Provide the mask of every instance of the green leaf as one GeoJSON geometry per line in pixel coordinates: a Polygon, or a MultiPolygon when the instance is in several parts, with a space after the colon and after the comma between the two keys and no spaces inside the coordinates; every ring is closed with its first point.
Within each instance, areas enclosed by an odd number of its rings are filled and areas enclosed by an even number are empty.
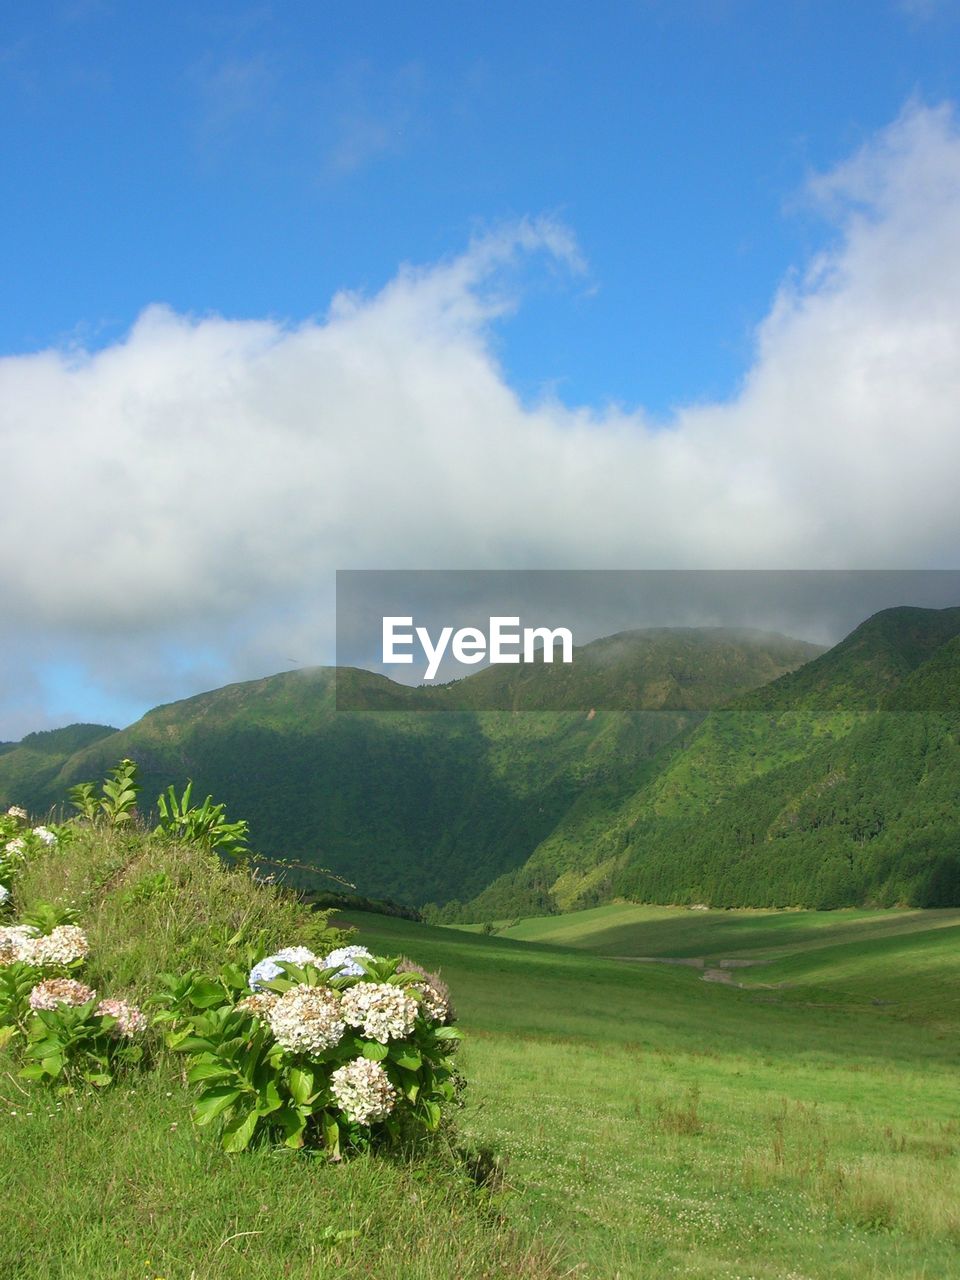
{"type": "Polygon", "coordinates": [[[403,1047],[393,1051],[391,1055],[393,1060],[399,1066],[411,1071],[418,1071],[422,1065],[422,1056],[415,1050],[408,1047],[403,1047]]]}
{"type": "Polygon", "coordinates": [[[316,1091],[314,1072],[296,1067],[289,1070],[288,1085],[290,1093],[296,1103],[301,1104],[306,1104],[316,1091]]]}
{"type": "Polygon", "coordinates": [[[297,1108],[288,1105],[281,1108],[271,1116],[271,1120],[279,1124],[285,1136],[285,1145],[295,1149],[303,1146],[307,1117],[297,1108]]]}
{"type": "Polygon", "coordinates": [[[324,1111],[322,1115],[322,1129],[325,1146],[329,1152],[332,1160],[340,1160],[340,1132],[339,1125],[335,1117],[329,1112],[324,1111]]]}
{"type": "Polygon", "coordinates": [[[196,1036],[190,1035],[180,1038],[179,1033],[174,1033],[168,1039],[171,1048],[177,1051],[190,1053],[215,1052],[216,1047],[212,1040],[196,1036]]]}
{"type": "Polygon", "coordinates": [[[98,1073],[85,1073],[84,1078],[87,1082],[98,1087],[106,1087],[112,1083],[112,1077],[109,1073],[103,1072],[98,1073]]]}
{"type": "Polygon", "coordinates": [[[379,1062],[384,1060],[388,1057],[389,1049],[386,1045],[376,1042],[365,1042],[362,1046],[362,1056],[366,1059],[379,1062]]]}
{"type": "Polygon", "coordinates": [[[235,1103],[242,1095],[243,1091],[233,1086],[226,1085],[212,1088],[205,1092],[195,1105],[194,1110],[198,1125],[205,1125],[210,1123],[235,1103]]]}
{"type": "Polygon", "coordinates": [[[201,1082],[205,1080],[226,1079],[233,1076],[234,1072],[230,1069],[217,1062],[198,1062],[187,1072],[187,1081],[192,1084],[201,1082]]]}
{"type": "Polygon", "coordinates": [[[191,987],[188,998],[190,1003],[196,1008],[205,1009],[225,1003],[225,994],[220,985],[208,979],[198,979],[191,987]]]}
{"type": "Polygon", "coordinates": [[[438,1127],[441,1119],[441,1108],[435,1101],[423,1100],[421,1104],[425,1114],[428,1129],[432,1131],[438,1127]]]}
{"type": "Polygon", "coordinates": [[[275,1111],[282,1106],[282,1100],[275,1081],[270,1080],[259,1092],[256,1110],[259,1115],[266,1115],[275,1111]]]}
{"type": "Polygon", "coordinates": [[[236,1117],[225,1126],[221,1140],[224,1150],[231,1152],[243,1151],[249,1144],[261,1119],[259,1112],[254,1108],[245,1114],[236,1117]]]}

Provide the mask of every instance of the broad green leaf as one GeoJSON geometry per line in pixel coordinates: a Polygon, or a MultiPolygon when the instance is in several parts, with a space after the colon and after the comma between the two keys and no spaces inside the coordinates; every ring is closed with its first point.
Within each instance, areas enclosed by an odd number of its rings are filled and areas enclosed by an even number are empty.
{"type": "Polygon", "coordinates": [[[387,1058],[389,1053],[388,1046],[377,1042],[365,1042],[362,1046],[362,1056],[366,1059],[379,1062],[387,1058]]]}
{"type": "Polygon", "coordinates": [[[231,1152],[241,1151],[247,1147],[253,1136],[261,1118],[255,1108],[246,1113],[233,1119],[225,1126],[221,1142],[224,1150],[231,1152]]]}
{"type": "Polygon", "coordinates": [[[303,1146],[307,1117],[296,1108],[288,1105],[281,1108],[271,1116],[271,1120],[279,1124],[285,1136],[285,1145],[292,1148],[299,1148],[303,1146]]]}
{"type": "Polygon", "coordinates": [[[242,1091],[232,1086],[226,1085],[213,1088],[206,1091],[196,1103],[194,1109],[198,1124],[205,1125],[210,1123],[235,1103],[242,1095],[242,1091]]]}
{"type": "Polygon", "coordinates": [[[275,1111],[282,1106],[282,1100],[275,1081],[270,1080],[259,1093],[256,1108],[258,1115],[266,1115],[275,1111]]]}
{"type": "Polygon", "coordinates": [[[225,1002],[225,996],[222,987],[208,979],[198,979],[191,988],[189,994],[189,1001],[195,1008],[202,1009],[210,1008],[225,1002]]]}
{"type": "Polygon", "coordinates": [[[217,1062],[198,1062],[187,1072],[187,1081],[192,1084],[208,1080],[220,1079],[225,1080],[234,1074],[232,1070],[217,1062]]]}
{"type": "Polygon", "coordinates": [[[289,1073],[288,1084],[291,1095],[296,1103],[305,1104],[313,1095],[315,1091],[315,1080],[314,1073],[304,1069],[293,1067],[289,1073]]]}

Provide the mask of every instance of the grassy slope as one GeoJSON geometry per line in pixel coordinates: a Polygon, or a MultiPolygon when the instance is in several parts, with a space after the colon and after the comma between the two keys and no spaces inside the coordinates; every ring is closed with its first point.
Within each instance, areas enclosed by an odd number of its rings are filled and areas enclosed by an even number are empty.
{"type": "MultiPolygon", "coordinates": [[[[444,1153],[412,1163],[357,1160],[335,1168],[286,1153],[229,1157],[191,1123],[188,1097],[165,1062],[138,1089],[62,1098],[25,1097],[0,1062],[0,1190],[5,1206],[2,1274],[18,1280],[105,1280],[118,1274],[166,1280],[243,1280],[376,1275],[385,1280],[570,1276],[663,1280],[670,1277],[845,1280],[926,1280],[955,1274],[960,1238],[960,1142],[955,1103],[957,1007],[941,1000],[960,968],[949,915],[699,913],[613,907],[573,919],[523,922],[516,931],[554,931],[600,947],[631,928],[638,948],[657,934],[665,953],[726,954],[735,948],[800,967],[781,991],[708,985],[690,968],[614,960],[577,947],[531,943],[362,914],[349,917],[367,944],[441,968],[453,990],[468,1037],[461,1058],[471,1086],[460,1127],[471,1146],[491,1145],[506,1160],[504,1189],[478,1193],[459,1162],[444,1153]],[[898,1003],[874,1008],[856,983],[869,972],[871,998],[891,992],[898,1003]]],[[[323,924],[289,901],[177,846],[131,844],[121,839],[86,843],[36,862],[20,887],[23,904],[40,896],[78,903],[95,946],[90,975],[105,989],[144,991],[155,969],[197,960],[210,966],[246,941],[321,941],[323,924]]]]}
{"type": "MultiPolygon", "coordinates": [[[[533,1240],[519,1238],[449,1149],[415,1161],[359,1159],[336,1166],[284,1152],[256,1151],[237,1159],[219,1151],[214,1135],[192,1125],[190,1092],[182,1086],[180,1061],[161,1053],[153,1070],[104,1093],[57,1094],[25,1090],[0,1051],[0,1196],[4,1205],[0,1268],[4,1280],[111,1280],[117,1276],[162,1280],[318,1280],[376,1275],[386,1280],[441,1280],[506,1275],[548,1280],[556,1274],[550,1251],[533,1240]]],[[[190,848],[132,838],[95,836],[33,862],[17,888],[20,909],[42,900],[79,907],[93,947],[85,976],[103,993],[148,995],[156,971],[198,965],[212,972],[226,959],[242,960],[247,944],[269,950],[290,942],[324,948],[342,935],[327,929],[323,918],[190,848]]]]}
{"type": "MultiPolygon", "coordinates": [[[[830,912],[796,911],[784,913],[758,910],[706,911],[643,905],[623,902],[552,917],[534,917],[502,925],[497,936],[518,940],[551,943],[580,948],[602,955],[625,957],[702,957],[713,962],[725,958],[748,958],[755,961],[778,957],[782,952],[797,955],[819,948],[874,939],[892,939],[942,928],[960,927],[960,909],[882,911],[851,909],[830,912]]],[[[472,931],[479,926],[461,926],[472,931]]]]}

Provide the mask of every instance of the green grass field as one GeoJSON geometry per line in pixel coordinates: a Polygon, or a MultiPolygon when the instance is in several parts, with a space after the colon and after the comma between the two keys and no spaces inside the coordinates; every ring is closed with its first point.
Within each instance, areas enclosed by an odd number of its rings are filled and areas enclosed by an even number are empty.
{"type": "Polygon", "coordinates": [[[464,1127],[476,1142],[492,1142],[506,1159],[513,1222],[558,1244],[573,1275],[728,1278],[952,1277],[960,1275],[960,1111],[957,1086],[960,956],[960,912],[698,912],[615,906],[563,917],[523,921],[496,937],[362,916],[352,917],[363,938],[384,948],[413,950],[441,969],[457,995],[470,1036],[463,1056],[472,1087],[464,1127]],[[699,968],[615,960],[590,952],[592,947],[614,954],[754,959],[762,962],[731,974],[744,988],[705,981],[699,968]]]}
{"type": "MultiPolygon", "coordinates": [[[[25,1089],[0,1055],[1,1280],[241,1280],[376,1277],[386,1280],[468,1280],[473,1277],[744,1280],[948,1280],[960,1275],[960,1110],[957,1084],[960,970],[960,912],[716,912],[613,906],[574,915],[518,922],[496,936],[361,913],[346,915],[366,945],[438,968],[450,984],[467,1038],[460,1055],[469,1086],[455,1136],[428,1158],[351,1160],[337,1166],[284,1151],[224,1155],[207,1132],[195,1129],[176,1065],[162,1058],[136,1085],[57,1098],[25,1089]],[[479,1188],[460,1152],[485,1149],[500,1161],[495,1176],[479,1188]],[[731,982],[702,980],[728,958],[758,962],[727,971],[731,982]],[[703,961],[703,967],[639,961],[642,956],[703,961]]],[[[121,842],[85,845],[32,868],[22,894],[78,903],[96,950],[94,979],[148,988],[150,972],[176,956],[208,962],[241,926],[275,942],[309,940],[311,922],[301,910],[176,848],[147,849],[121,842]]]]}

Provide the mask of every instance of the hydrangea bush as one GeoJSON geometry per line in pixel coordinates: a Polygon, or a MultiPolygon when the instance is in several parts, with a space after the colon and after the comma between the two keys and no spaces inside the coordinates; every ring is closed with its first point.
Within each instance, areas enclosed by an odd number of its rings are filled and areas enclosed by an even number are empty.
{"type": "Polygon", "coordinates": [[[23,808],[13,805],[4,813],[0,813],[0,913],[10,908],[14,883],[18,873],[33,853],[58,844],[63,837],[63,829],[40,825],[30,828],[28,814],[23,808]]]}
{"type": "Polygon", "coordinates": [[[50,907],[39,907],[29,921],[0,927],[0,1045],[13,1044],[24,1064],[18,1078],[70,1087],[79,1079],[101,1087],[111,1083],[119,1066],[139,1062],[143,1056],[142,1034],[148,1025],[143,1012],[122,999],[100,998],[95,990],[77,977],[89,951],[88,939],[82,929],[50,907]]]}
{"type": "Polygon", "coordinates": [[[165,974],[162,1021],[168,1023],[168,1044],[191,1059],[186,1079],[202,1089],[194,1110],[199,1125],[219,1124],[225,1149],[239,1151],[255,1140],[284,1142],[289,1147],[322,1146],[331,1158],[378,1143],[395,1144],[437,1131],[445,1105],[455,1100],[456,1086],[452,1055],[459,1040],[446,988],[439,978],[400,958],[375,957],[363,947],[349,946],[319,957],[305,948],[285,948],[256,962],[248,973],[226,966],[215,981],[195,972],[179,977],[165,974]]]}

